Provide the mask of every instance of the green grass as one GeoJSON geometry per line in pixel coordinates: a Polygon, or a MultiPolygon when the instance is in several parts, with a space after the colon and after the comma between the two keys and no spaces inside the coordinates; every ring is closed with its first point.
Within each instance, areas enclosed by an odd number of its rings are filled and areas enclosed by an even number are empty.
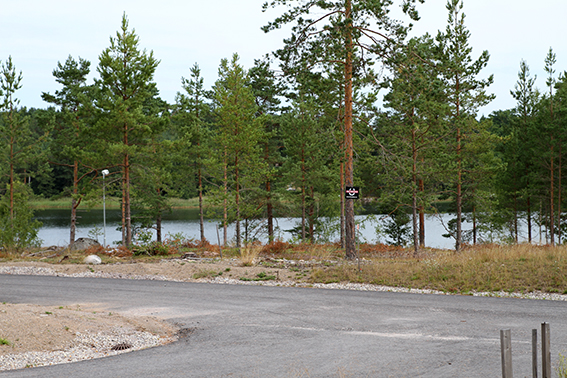
{"type": "Polygon", "coordinates": [[[11,344],[12,343],[8,340],[3,338],[0,338],[0,345],[6,345],[10,346],[11,344]]]}
{"type": "MultiPolygon", "coordinates": [[[[55,209],[69,209],[71,205],[71,200],[69,197],[53,199],[48,199],[36,197],[30,203],[31,207],[36,210],[55,209]]],[[[187,199],[175,198],[171,198],[170,203],[174,209],[185,209],[198,208],[198,198],[187,199]]],[[[120,198],[106,196],[106,209],[120,209],[120,198]]],[[[95,203],[82,203],[81,208],[103,209],[102,198],[95,203]]]]}
{"type": "Polygon", "coordinates": [[[262,273],[257,274],[255,278],[251,278],[241,277],[240,280],[243,281],[261,281],[276,280],[276,276],[272,275],[268,275],[268,274],[264,272],[260,272],[262,273]]]}

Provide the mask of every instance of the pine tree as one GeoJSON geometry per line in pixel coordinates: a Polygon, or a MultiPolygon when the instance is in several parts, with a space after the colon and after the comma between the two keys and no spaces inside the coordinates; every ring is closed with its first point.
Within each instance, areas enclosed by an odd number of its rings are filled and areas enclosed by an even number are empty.
{"type": "Polygon", "coordinates": [[[324,114],[315,103],[314,99],[306,95],[293,104],[293,109],[282,118],[282,137],[285,149],[286,158],[282,170],[288,186],[287,191],[291,198],[291,202],[298,203],[299,213],[301,220],[297,233],[302,242],[314,242],[322,235],[320,218],[334,216],[333,212],[326,209],[333,206],[332,202],[336,202],[336,198],[333,194],[333,190],[336,186],[336,161],[341,158],[340,154],[330,141],[334,139],[334,131],[324,114]]]}
{"type": "Polygon", "coordinates": [[[281,101],[279,97],[283,94],[284,88],[270,68],[268,59],[260,60],[256,59],[254,65],[249,71],[250,86],[253,92],[258,110],[257,115],[264,117],[265,134],[262,157],[267,168],[265,178],[264,191],[261,198],[259,199],[265,208],[265,216],[267,223],[268,242],[274,242],[274,207],[278,202],[274,193],[274,187],[277,186],[277,178],[281,176],[278,172],[283,160],[281,153],[282,143],[280,135],[280,125],[279,114],[281,101]]]}
{"type": "Polygon", "coordinates": [[[186,93],[178,93],[176,97],[176,113],[175,118],[180,130],[178,131],[181,141],[185,148],[182,149],[186,155],[191,161],[185,163],[194,165],[196,172],[199,203],[200,235],[201,242],[205,240],[204,231],[204,207],[203,196],[204,188],[203,184],[204,178],[205,162],[208,148],[207,144],[210,137],[206,123],[206,119],[210,114],[210,106],[205,102],[209,95],[204,88],[204,83],[199,66],[196,63],[190,70],[190,79],[182,78],[182,86],[186,93]]]}
{"type": "Polygon", "coordinates": [[[88,145],[90,140],[85,137],[86,117],[85,108],[92,99],[90,86],[86,85],[87,77],[90,72],[90,62],[81,58],[77,61],[69,56],[63,65],[58,61],[57,68],[53,70],[53,75],[58,83],[62,85],[61,90],[56,91],[54,95],[47,93],[42,93],[43,100],[60,107],[57,124],[52,134],[53,142],[61,147],[54,149],[52,164],[73,168],[73,173],[71,205],[70,241],[68,246],[71,248],[75,240],[77,217],[77,210],[82,201],[84,193],[79,194],[79,184],[81,180],[89,176],[96,170],[91,163],[93,159],[88,157],[88,145]],[[79,170],[86,167],[86,171],[79,170]]]}
{"type": "Polygon", "coordinates": [[[384,98],[386,108],[390,110],[382,121],[379,133],[391,158],[385,162],[385,171],[394,175],[390,178],[392,187],[384,194],[391,199],[384,199],[388,203],[394,203],[410,207],[412,212],[412,220],[414,253],[418,254],[418,247],[425,247],[424,211],[436,192],[426,192],[426,183],[430,189],[432,178],[439,170],[436,157],[440,150],[440,143],[445,134],[441,120],[445,118],[447,108],[443,101],[443,86],[438,77],[437,60],[434,41],[427,35],[409,41],[390,61],[392,77],[389,83],[390,91],[384,98]]]}
{"type": "Polygon", "coordinates": [[[99,93],[96,104],[101,113],[95,131],[98,136],[106,135],[102,140],[101,151],[107,154],[112,166],[121,167],[122,210],[122,244],[129,247],[132,242],[131,203],[131,168],[140,147],[146,145],[163,125],[159,118],[159,114],[145,112],[145,106],[148,100],[157,94],[156,84],[152,81],[159,61],[154,58],[153,52],[148,53],[144,50],[139,50],[139,39],[134,30],[128,30],[128,18],[123,14],[121,28],[117,33],[115,38],[110,37],[110,46],[101,53],[97,70],[101,77],[95,80],[99,93]]]}
{"type": "Polygon", "coordinates": [[[231,60],[223,59],[218,70],[219,78],[213,87],[218,138],[219,151],[222,155],[222,159],[224,198],[224,217],[223,226],[226,234],[226,228],[228,220],[228,202],[229,180],[233,185],[234,204],[233,202],[236,239],[236,245],[239,249],[242,245],[241,224],[243,218],[241,198],[243,191],[257,186],[258,178],[264,170],[263,164],[259,158],[259,142],[264,138],[261,119],[256,117],[257,108],[251,88],[247,85],[248,81],[247,73],[238,62],[239,58],[235,53],[231,60]]]}
{"type": "MultiPolygon", "coordinates": [[[[374,58],[387,55],[392,41],[396,43],[405,36],[406,28],[388,16],[389,9],[393,4],[393,0],[368,0],[355,2],[351,0],[342,1],[320,0],[299,1],[274,0],[264,4],[264,10],[279,5],[287,5],[289,10],[262,29],[266,32],[279,28],[283,25],[293,23],[292,36],[284,42],[286,46],[275,53],[281,61],[284,74],[294,78],[298,73],[307,71],[323,73],[341,73],[336,90],[343,90],[345,171],[344,176],[346,186],[354,186],[353,125],[353,94],[356,86],[360,89],[366,84],[374,82],[376,78],[371,68],[374,58]]],[[[356,257],[355,247],[354,200],[348,200],[345,204],[345,249],[347,259],[356,257]]],[[[402,2],[403,10],[414,19],[418,18],[415,8],[416,0],[406,0],[402,2]]]]}
{"type": "Polygon", "coordinates": [[[533,174],[533,157],[530,153],[533,149],[532,139],[534,135],[536,106],[539,100],[539,93],[534,86],[536,77],[530,77],[530,69],[523,59],[520,63],[520,68],[514,90],[510,92],[517,104],[514,110],[514,116],[510,125],[510,129],[506,133],[507,140],[504,153],[507,169],[506,168],[507,178],[503,177],[500,181],[501,185],[513,186],[508,190],[512,198],[514,239],[517,244],[519,238],[518,233],[518,216],[521,205],[517,202],[523,198],[525,202],[528,242],[532,243],[532,208],[533,184],[530,179],[533,174]]]}
{"type": "Polygon", "coordinates": [[[446,100],[450,108],[450,126],[454,133],[450,137],[454,141],[453,154],[450,158],[450,171],[453,176],[451,180],[455,187],[454,194],[456,202],[456,251],[460,250],[463,244],[462,225],[463,199],[464,195],[463,191],[464,175],[467,168],[464,147],[468,137],[475,132],[475,128],[479,126],[475,119],[479,108],[489,103],[495,96],[486,93],[486,89],[493,81],[493,75],[484,80],[476,78],[487,65],[489,58],[489,53],[484,50],[477,60],[473,61],[471,56],[472,50],[468,42],[470,34],[465,25],[465,18],[462,0],[448,0],[446,7],[448,11],[448,24],[444,33],[440,32],[436,38],[442,49],[442,74],[445,81],[446,93],[446,100]]]}
{"type": "Polygon", "coordinates": [[[0,242],[2,247],[9,251],[17,250],[32,245],[38,244],[37,233],[41,224],[33,219],[33,212],[29,207],[28,201],[31,191],[25,183],[29,174],[27,167],[32,163],[40,160],[40,148],[33,148],[47,139],[47,133],[36,139],[29,126],[29,118],[23,115],[23,109],[18,109],[19,101],[14,94],[21,88],[22,72],[17,72],[11,57],[1,66],[0,75],[0,94],[2,98],[0,105],[1,118],[0,123],[0,137],[4,142],[1,151],[0,158],[2,162],[1,166],[7,170],[6,174],[8,178],[7,193],[3,196],[0,211],[0,242]]]}

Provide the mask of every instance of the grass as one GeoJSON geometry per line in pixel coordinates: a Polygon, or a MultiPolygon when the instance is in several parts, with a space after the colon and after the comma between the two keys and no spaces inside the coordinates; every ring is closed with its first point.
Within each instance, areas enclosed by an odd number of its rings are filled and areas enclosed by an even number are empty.
{"type": "MultiPolygon", "coordinates": [[[[37,197],[30,201],[31,207],[36,210],[57,209],[70,209],[71,203],[71,199],[67,197],[52,199],[48,199],[37,197]]],[[[198,208],[198,198],[187,199],[175,198],[171,198],[170,201],[172,208],[179,209],[183,209],[198,208]]],[[[114,197],[106,196],[106,209],[120,209],[120,198],[114,197]]],[[[102,200],[97,198],[96,202],[87,203],[80,206],[83,208],[102,209],[103,205],[102,200]]]]}
{"type": "Polygon", "coordinates": [[[556,368],[556,372],[558,377],[561,378],[567,378],[567,360],[565,356],[561,353],[559,353],[559,362],[557,367],[556,368]]]}
{"type": "Polygon", "coordinates": [[[8,340],[3,338],[0,338],[0,345],[6,345],[10,346],[11,344],[12,343],[8,340]]]}
{"type": "Polygon", "coordinates": [[[430,289],[454,293],[469,293],[473,291],[504,292],[526,292],[539,291],[553,293],[567,294],[567,247],[533,246],[529,245],[507,246],[488,245],[469,248],[459,253],[444,251],[427,251],[417,258],[409,257],[367,256],[367,260],[361,265],[360,271],[356,264],[338,264],[332,267],[315,269],[310,277],[313,282],[351,282],[376,284],[399,287],[430,289]]]}
{"type": "Polygon", "coordinates": [[[261,245],[251,244],[245,246],[240,249],[240,259],[243,266],[252,266],[258,259],[263,248],[261,245]]]}
{"type": "Polygon", "coordinates": [[[268,274],[264,272],[260,272],[262,273],[257,274],[255,278],[251,278],[241,277],[240,280],[245,281],[261,281],[276,280],[276,276],[272,275],[268,275],[268,274]]]}

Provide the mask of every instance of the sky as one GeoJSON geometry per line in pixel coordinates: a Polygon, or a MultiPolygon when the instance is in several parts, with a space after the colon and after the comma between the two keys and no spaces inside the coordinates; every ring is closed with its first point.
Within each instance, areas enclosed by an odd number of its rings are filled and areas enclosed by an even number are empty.
{"type": "MultiPolygon", "coordinates": [[[[260,28],[283,12],[282,7],[262,12],[263,0],[192,0],[186,1],[162,0],[158,2],[142,0],[100,0],[93,2],[78,0],[0,0],[0,60],[3,64],[10,55],[17,70],[23,73],[22,89],[15,93],[22,106],[44,108],[48,106],[41,98],[42,91],[52,93],[60,88],[51,74],[58,62],[64,63],[69,55],[91,61],[91,79],[97,76],[96,69],[100,53],[110,45],[110,39],[120,27],[123,13],[127,14],[130,28],[134,28],[140,40],[140,47],[153,52],[160,63],[156,71],[155,78],[161,97],[170,103],[174,102],[176,93],[181,91],[181,78],[190,76],[190,68],[196,63],[200,66],[206,87],[212,86],[217,78],[217,70],[222,58],[229,58],[235,53],[239,53],[241,65],[250,69],[254,61],[282,46],[282,40],[289,36],[289,28],[265,34],[260,28]]],[[[481,109],[480,113],[488,116],[492,111],[513,108],[516,101],[509,95],[515,84],[521,60],[527,61],[532,75],[537,76],[536,86],[545,91],[546,74],[543,70],[545,57],[551,46],[557,55],[556,76],[567,69],[567,45],[564,40],[567,29],[563,20],[567,11],[567,0],[464,0],[465,23],[471,34],[470,42],[475,60],[485,49],[491,54],[489,64],[481,74],[480,79],[494,73],[494,83],[488,90],[497,96],[492,103],[481,109]]],[[[444,30],[447,22],[446,0],[427,0],[418,7],[422,19],[414,25],[414,33],[419,36],[426,32],[435,35],[438,30],[444,30]]],[[[398,9],[400,1],[396,0],[392,14],[403,16],[398,9]]]]}

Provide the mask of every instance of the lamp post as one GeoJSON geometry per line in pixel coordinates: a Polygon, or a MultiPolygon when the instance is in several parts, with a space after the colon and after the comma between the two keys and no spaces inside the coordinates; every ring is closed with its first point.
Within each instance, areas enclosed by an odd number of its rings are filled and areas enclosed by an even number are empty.
{"type": "Polygon", "coordinates": [[[110,172],[106,169],[105,169],[101,172],[103,176],[103,233],[104,237],[103,247],[106,248],[106,220],[105,201],[105,178],[109,173],[110,172]]]}

